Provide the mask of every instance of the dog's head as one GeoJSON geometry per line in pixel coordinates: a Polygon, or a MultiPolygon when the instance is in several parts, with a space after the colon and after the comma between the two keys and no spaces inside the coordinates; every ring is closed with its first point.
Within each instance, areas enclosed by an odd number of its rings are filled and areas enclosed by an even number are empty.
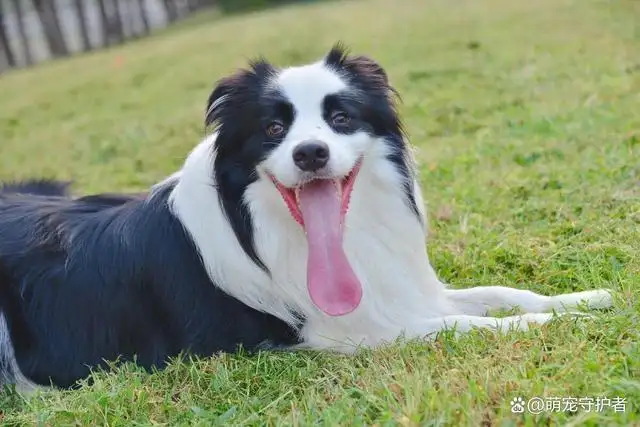
{"type": "MultiPolygon", "coordinates": [[[[381,66],[368,57],[348,55],[342,46],[336,45],[322,60],[308,65],[283,69],[278,69],[264,60],[254,61],[249,69],[240,71],[220,81],[208,99],[205,124],[214,126],[218,134],[216,140],[215,173],[222,204],[237,234],[251,227],[251,218],[246,209],[244,190],[256,180],[266,180],[281,193],[282,203],[273,209],[288,209],[291,221],[297,221],[305,231],[309,245],[309,289],[316,304],[329,314],[343,314],[355,308],[360,297],[359,285],[341,250],[342,233],[352,191],[363,162],[383,161],[394,165],[404,181],[401,185],[412,186],[401,122],[395,109],[395,92],[381,66]],[[342,295],[340,304],[331,303],[337,295],[342,295]],[[342,282],[331,288],[325,283],[342,282]],[[315,286],[324,289],[314,293],[315,286]]],[[[244,249],[258,263],[254,248],[244,244],[244,249]]]]}

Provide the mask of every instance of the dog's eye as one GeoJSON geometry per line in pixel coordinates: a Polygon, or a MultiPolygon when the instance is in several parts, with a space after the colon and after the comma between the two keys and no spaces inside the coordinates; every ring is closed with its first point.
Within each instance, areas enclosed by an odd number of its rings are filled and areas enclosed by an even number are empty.
{"type": "Polygon", "coordinates": [[[284,131],[284,126],[279,122],[273,122],[268,125],[268,126],[266,130],[268,136],[271,137],[277,137],[281,135],[284,131]]]}
{"type": "Polygon", "coordinates": [[[339,111],[333,114],[331,118],[333,124],[339,126],[343,126],[349,123],[350,119],[348,115],[345,112],[339,111]]]}

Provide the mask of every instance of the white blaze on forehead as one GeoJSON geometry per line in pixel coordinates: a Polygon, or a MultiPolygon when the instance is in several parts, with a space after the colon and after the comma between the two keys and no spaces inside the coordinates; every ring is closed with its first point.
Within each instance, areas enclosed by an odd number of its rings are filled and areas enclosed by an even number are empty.
{"type": "Polygon", "coordinates": [[[327,95],[336,93],[347,88],[347,84],[342,79],[335,71],[329,68],[322,61],[304,66],[287,68],[280,72],[276,79],[276,83],[285,96],[293,105],[297,111],[305,113],[321,113],[322,101],[327,95]]]}

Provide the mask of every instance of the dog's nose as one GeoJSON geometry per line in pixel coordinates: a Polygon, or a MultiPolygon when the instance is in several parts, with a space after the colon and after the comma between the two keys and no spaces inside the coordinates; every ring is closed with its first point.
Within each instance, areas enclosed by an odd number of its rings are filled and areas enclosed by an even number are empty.
{"type": "Polygon", "coordinates": [[[314,172],[326,166],[329,160],[330,155],[328,146],[326,143],[319,141],[309,141],[299,144],[294,150],[292,155],[294,163],[303,171],[308,172],[314,172]]]}

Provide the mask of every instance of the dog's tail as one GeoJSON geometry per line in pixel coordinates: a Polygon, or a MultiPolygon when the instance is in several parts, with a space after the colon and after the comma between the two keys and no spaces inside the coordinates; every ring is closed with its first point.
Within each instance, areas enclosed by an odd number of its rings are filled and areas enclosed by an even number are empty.
{"type": "Polygon", "coordinates": [[[48,196],[57,196],[64,197],[69,196],[69,189],[71,182],[60,181],[44,179],[35,179],[33,180],[29,180],[4,183],[0,183],[0,194],[17,194],[15,193],[48,196]]]}

